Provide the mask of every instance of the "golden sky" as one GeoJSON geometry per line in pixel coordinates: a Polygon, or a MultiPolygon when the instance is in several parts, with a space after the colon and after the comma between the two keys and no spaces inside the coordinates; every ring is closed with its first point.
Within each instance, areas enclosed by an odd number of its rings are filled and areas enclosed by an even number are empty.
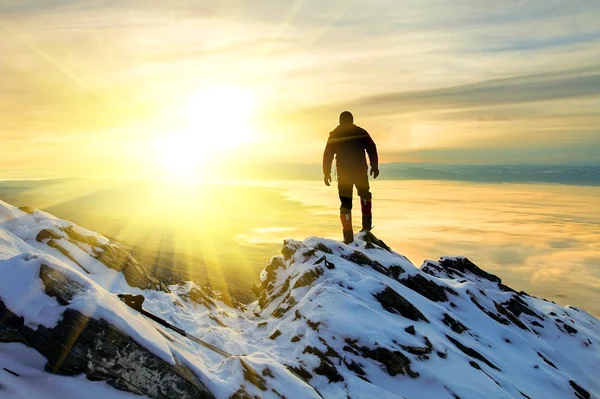
{"type": "Polygon", "coordinates": [[[496,163],[547,162],[600,161],[600,4],[597,0],[496,2],[468,0],[283,1],[33,0],[0,0],[0,178],[25,178],[69,176],[148,177],[167,171],[180,175],[199,166],[234,162],[319,162],[328,131],[335,127],[340,110],[351,109],[358,124],[372,132],[385,162],[496,163]]]}

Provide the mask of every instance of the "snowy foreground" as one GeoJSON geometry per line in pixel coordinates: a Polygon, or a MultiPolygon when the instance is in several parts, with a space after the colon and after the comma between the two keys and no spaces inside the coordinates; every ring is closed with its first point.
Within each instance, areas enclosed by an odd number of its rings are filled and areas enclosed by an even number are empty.
{"type": "Polygon", "coordinates": [[[281,256],[273,257],[260,275],[261,285],[254,288],[259,301],[245,306],[224,295],[191,283],[169,284],[105,237],[39,211],[18,209],[0,201],[0,398],[132,398],[141,395],[154,398],[477,398],[600,398],[600,321],[579,308],[562,306],[515,291],[464,258],[443,258],[437,262],[427,261],[419,268],[371,235],[359,235],[352,245],[314,237],[303,241],[285,240],[281,256]],[[117,293],[144,294],[143,308],[224,352],[216,351],[146,318],[119,300],[117,293]]]}

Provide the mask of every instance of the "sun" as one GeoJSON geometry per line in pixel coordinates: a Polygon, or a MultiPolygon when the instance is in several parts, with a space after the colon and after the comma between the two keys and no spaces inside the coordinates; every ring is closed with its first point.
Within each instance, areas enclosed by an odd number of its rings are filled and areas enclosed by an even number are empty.
{"type": "Polygon", "coordinates": [[[256,140],[257,136],[251,120],[256,106],[256,99],[252,92],[239,87],[227,86],[222,86],[202,89],[190,95],[181,102],[174,113],[176,119],[173,129],[161,135],[156,143],[157,158],[162,177],[172,180],[188,180],[202,175],[202,168],[208,165],[217,158],[225,156],[227,152],[256,140]]]}

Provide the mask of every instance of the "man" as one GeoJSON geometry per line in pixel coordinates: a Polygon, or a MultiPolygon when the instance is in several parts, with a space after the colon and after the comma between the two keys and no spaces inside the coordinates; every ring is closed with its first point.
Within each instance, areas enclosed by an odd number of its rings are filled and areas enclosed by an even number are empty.
{"type": "Polygon", "coordinates": [[[324,181],[326,185],[330,187],[332,161],[336,156],[336,163],[339,195],[341,203],[340,212],[340,218],[342,223],[344,242],[348,244],[353,242],[353,232],[351,215],[353,191],[355,185],[361,201],[362,219],[362,231],[370,231],[372,227],[372,197],[369,185],[368,170],[365,152],[368,154],[371,166],[371,176],[376,179],[379,175],[377,150],[374,142],[366,130],[354,124],[353,116],[349,111],[345,111],[340,114],[338,127],[331,132],[326,145],[323,157],[323,165],[324,181]]]}

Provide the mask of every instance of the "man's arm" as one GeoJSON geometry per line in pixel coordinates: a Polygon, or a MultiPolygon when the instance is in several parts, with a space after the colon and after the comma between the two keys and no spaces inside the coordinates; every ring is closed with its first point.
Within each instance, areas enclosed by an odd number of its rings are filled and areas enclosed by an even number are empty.
{"type": "Polygon", "coordinates": [[[331,172],[332,164],[335,153],[334,146],[331,137],[329,137],[324,151],[323,158],[322,169],[323,171],[325,184],[329,186],[329,184],[331,181],[331,172]]]}
{"type": "Polygon", "coordinates": [[[323,158],[323,174],[326,175],[330,175],[331,173],[332,164],[335,153],[334,146],[331,137],[329,137],[324,151],[323,158]]]}
{"type": "Polygon", "coordinates": [[[372,169],[371,174],[376,178],[379,173],[378,164],[378,157],[377,148],[375,143],[369,134],[366,131],[366,136],[364,140],[365,145],[365,149],[368,155],[370,163],[372,169]]]}

